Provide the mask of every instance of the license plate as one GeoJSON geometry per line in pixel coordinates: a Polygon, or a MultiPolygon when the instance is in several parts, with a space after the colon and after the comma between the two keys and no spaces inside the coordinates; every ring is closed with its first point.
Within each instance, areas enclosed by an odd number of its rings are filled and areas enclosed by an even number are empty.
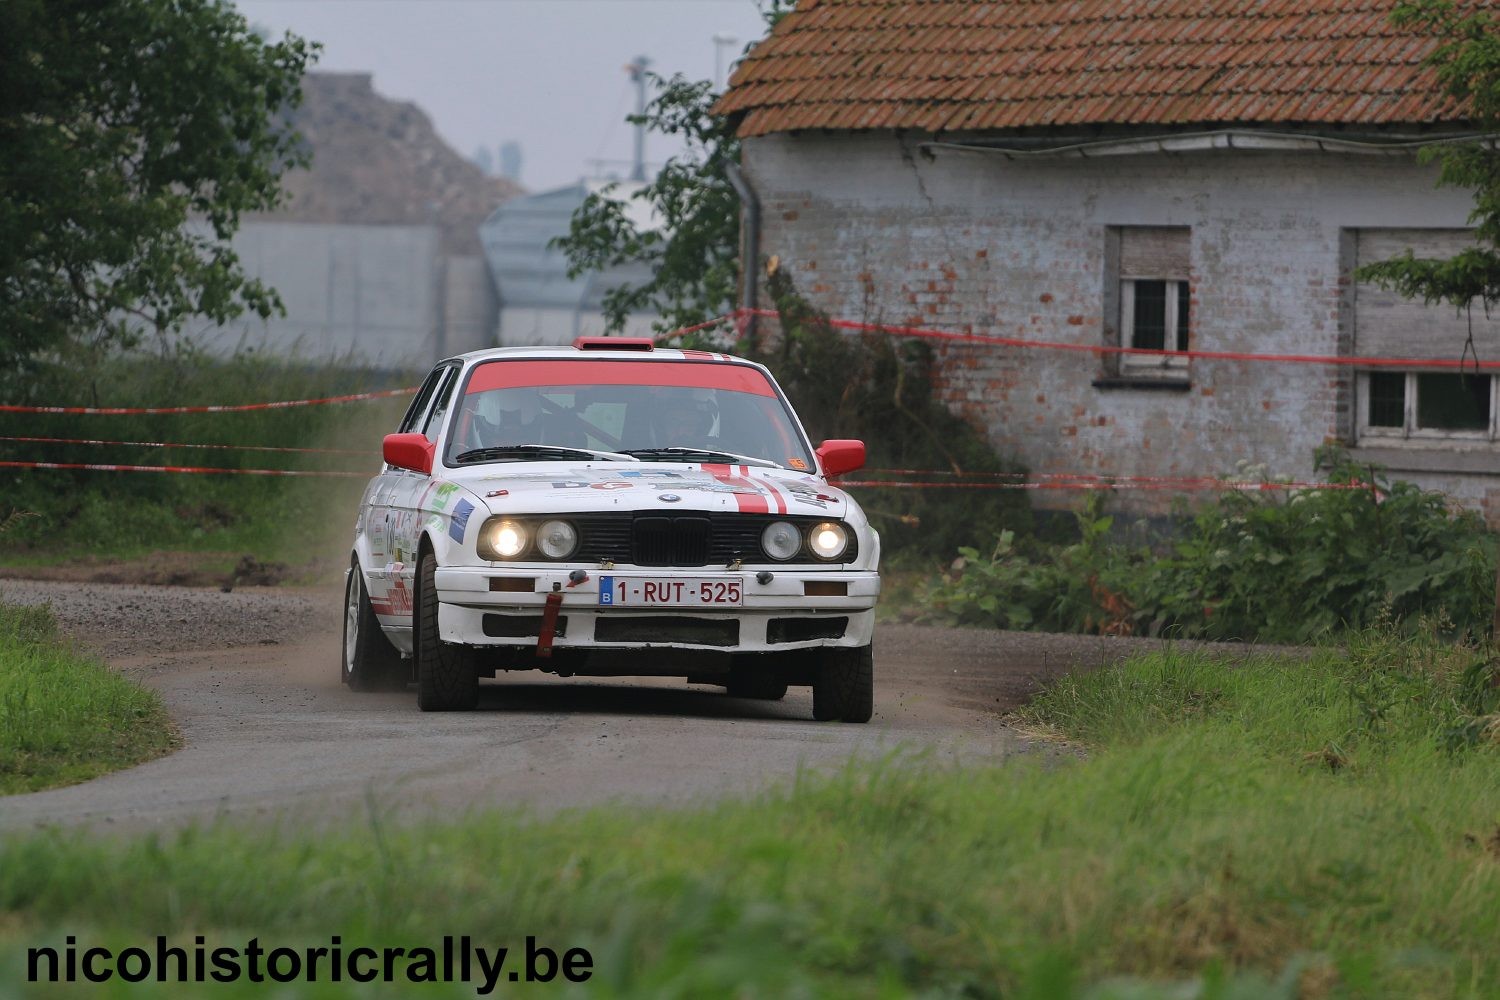
{"type": "Polygon", "coordinates": [[[742,581],[734,578],[694,578],[602,575],[600,579],[599,605],[630,607],[738,607],[742,605],[742,581]]]}

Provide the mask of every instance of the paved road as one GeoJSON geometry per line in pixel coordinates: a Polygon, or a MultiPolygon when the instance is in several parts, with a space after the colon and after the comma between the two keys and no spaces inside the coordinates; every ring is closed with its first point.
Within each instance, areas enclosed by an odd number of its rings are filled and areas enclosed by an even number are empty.
{"type": "Polygon", "coordinates": [[[183,731],[184,748],[165,758],[84,785],[0,799],[0,830],[56,824],[139,830],[225,816],[336,822],[372,808],[400,817],[484,806],[542,811],[611,801],[669,803],[755,791],[807,768],[836,768],[854,757],[918,750],[937,761],[993,762],[1015,753],[1058,751],[1028,743],[1000,718],[1041,681],[1075,665],[1114,661],[1144,645],[1128,640],[883,625],[877,632],[877,708],[868,726],[812,722],[810,692],[798,688],[776,703],[730,698],[720,689],[675,681],[559,680],[535,673],[515,674],[485,685],[478,712],[428,715],[417,711],[414,694],[355,694],[338,683],[340,593],[273,589],[234,591],[0,580],[0,600],[52,603],[65,628],[121,670],[157,688],[183,731]]]}

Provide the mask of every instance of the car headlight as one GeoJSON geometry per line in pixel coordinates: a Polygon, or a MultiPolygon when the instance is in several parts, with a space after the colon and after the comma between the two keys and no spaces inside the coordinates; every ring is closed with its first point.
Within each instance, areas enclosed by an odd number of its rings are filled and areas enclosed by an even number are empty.
{"type": "Polygon", "coordinates": [[[808,535],[808,547],[819,559],[834,560],[844,553],[848,544],[848,533],[842,525],[835,522],[822,522],[813,526],[808,535]]]}
{"type": "Polygon", "coordinates": [[[570,522],[559,520],[551,520],[543,523],[537,531],[536,540],[537,548],[548,558],[560,560],[572,555],[578,547],[578,532],[570,522]]]}
{"type": "Polygon", "coordinates": [[[789,522],[777,521],[767,526],[762,533],[762,547],[768,556],[775,560],[784,561],[792,558],[801,550],[802,538],[797,528],[789,522]]]}
{"type": "Polygon", "coordinates": [[[528,531],[525,525],[519,522],[510,520],[501,520],[492,525],[489,532],[489,541],[491,549],[502,558],[514,558],[519,555],[526,549],[528,541],[528,531]]]}

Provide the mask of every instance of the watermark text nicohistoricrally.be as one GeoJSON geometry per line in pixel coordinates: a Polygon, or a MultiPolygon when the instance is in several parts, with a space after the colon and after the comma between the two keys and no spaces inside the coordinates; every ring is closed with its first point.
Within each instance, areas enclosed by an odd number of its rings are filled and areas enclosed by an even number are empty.
{"type": "Polygon", "coordinates": [[[254,937],[241,946],[207,945],[203,936],[196,936],[191,945],[175,945],[165,936],[157,936],[154,947],[128,947],[117,950],[81,944],[70,934],[62,947],[30,947],[27,951],[27,978],[30,983],[83,982],[103,983],[108,981],[176,983],[241,982],[472,983],[479,995],[489,995],[501,983],[587,982],[593,972],[593,958],[585,948],[557,949],[539,944],[534,936],[526,936],[524,948],[476,945],[470,936],[445,935],[435,946],[375,947],[346,944],[338,934],[330,937],[327,946],[267,947],[254,937]]]}

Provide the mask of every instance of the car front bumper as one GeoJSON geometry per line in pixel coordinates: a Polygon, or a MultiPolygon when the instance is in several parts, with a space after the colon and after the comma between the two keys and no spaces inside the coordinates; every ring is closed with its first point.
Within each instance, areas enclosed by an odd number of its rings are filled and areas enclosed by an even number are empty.
{"type": "Polygon", "coordinates": [[[475,646],[519,648],[538,645],[549,594],[561,594],[553,645],[557,649],[619,649],[664,648],[712,650],[735,653],[760,653],[830,646],[855,647],[871,643],[880,581],[877,572],[828,570],[811,566],[784,566],[771,569],[772,579],[762,584],[757,578],[758,570],[669,569],[621,567],[609,570],[586,568],[587,580],[570,582],[569,567],[441,567],[436,573],[440,633],[443,641],[475,646]],[[744,601],[739,607],[611,607],[599,605],[600,574],[667,580],[704,577],[739,581],[744,601]],[[524,587],[519,590],[500,590],[496,587],[524,587]]]}

